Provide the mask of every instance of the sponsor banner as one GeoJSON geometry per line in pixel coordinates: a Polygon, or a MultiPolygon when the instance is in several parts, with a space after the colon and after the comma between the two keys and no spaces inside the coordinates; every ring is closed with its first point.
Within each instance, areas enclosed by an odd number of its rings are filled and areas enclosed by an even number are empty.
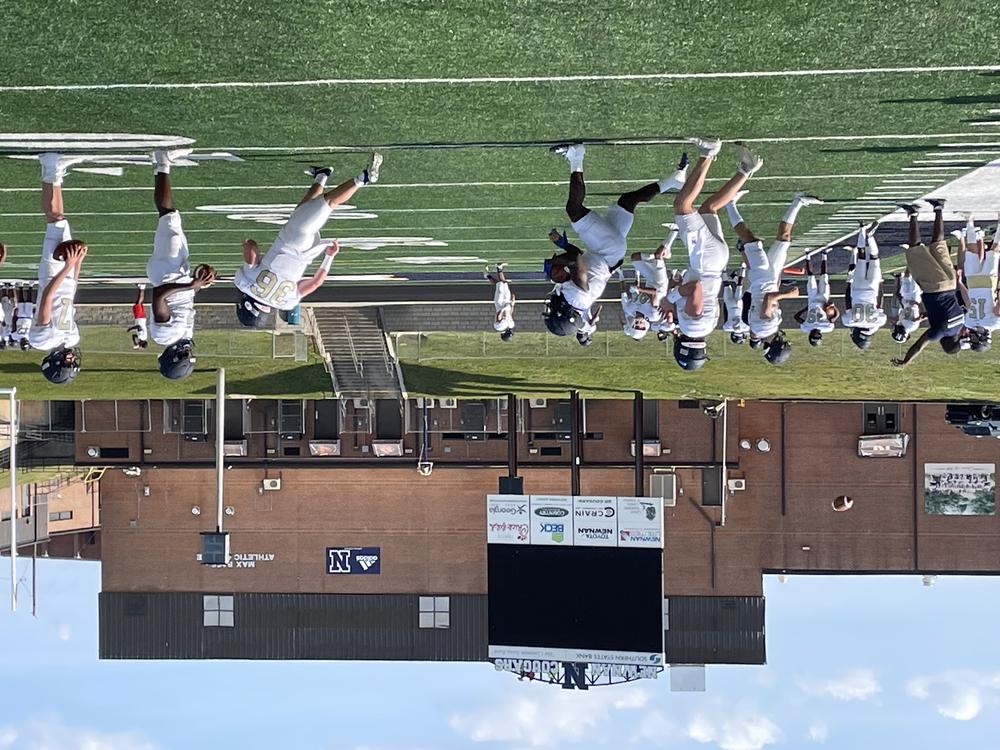
{"type": "Polygon", "coordinates": [[[529,500],[527,496],[487,495],[487,543],[492,544],[529,544],[530,534],[529,500]]]}
{"type": "Polygon", "coordinates": [[[951,464],[925,463],[924,468],[924,512],[933,515],[994,515],[996,511],[995,478],[995,463],[967,464],[951,464]]]}
{"type": "MultiPolygon", "coordinates": [[[[657,679],[664,666],[648,666],[644,664],[621,664],[577,662],[569,663],[571,667],[579,665],[586,668],[585,676],[586,682],[592,685],[602,683],[613,684],[641,679],[657,679]]],[[[551,678],[553,682],[562,683],[566,674],[566,662],[548,660],[503,658],[492,660],[495,670],[510,672],[535,679],[551,678]]]]}
{"type": "Polygon", "coordinates": [[[573,531],[573,498],[569,496],[553,496],[531,495],[529,504],[530,516],[530,544],[538,545],[572,546],[574,542],[573,531]]]}
{"type": "Polygon", "coordinates": [[[663,547],[663,523],[662,498],[634,497],[619,497],[617,505],[618,511],[618,547],[663,547]]]}
{"type": "Polygon", "coordinates": [[[573,526],[575,546],[618,546],[618,527],[617,498],[613,496],[578,496],[573,499],[573,526]]]}
{"type": "Polygon", "coordinates": [[[581,662],[609,664],[621,664],[649,666],[658,666],[664,664],[664,653],[613,651],[600,650],[507,646],[488,645],[488,659],[515,660],[545,662],[581,662]]]}
{"type": "Polygon", "coordinates": [[[380,547],[340,547],[340,548],[326,548],[326,574],[380,574],[380,566],[381,562],[380,547]]]}

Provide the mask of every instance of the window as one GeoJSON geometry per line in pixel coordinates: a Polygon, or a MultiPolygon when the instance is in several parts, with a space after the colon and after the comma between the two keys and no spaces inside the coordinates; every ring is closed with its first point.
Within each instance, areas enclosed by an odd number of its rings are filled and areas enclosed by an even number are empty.
{"type": "Polygon", "coordinates": [[[203,623],[205,627],[234,627],[234,597],[230,595],[205,595],[203,599],[204,603],[204,619],[203,623]]]}
{"type": "Polygon", "coordinates": [[[73,517],[73,511],[60,511],[58,512],[50,512],[48,518],[49,521],[60,521],[71,520],[73,517]]]}
{"type": "Polygon", "coordinates": [[[419,601],[419,627],[425,629],[435,628],[440,629],[450,628],[450,598],[446,596],[420,596],[419,601]]]}

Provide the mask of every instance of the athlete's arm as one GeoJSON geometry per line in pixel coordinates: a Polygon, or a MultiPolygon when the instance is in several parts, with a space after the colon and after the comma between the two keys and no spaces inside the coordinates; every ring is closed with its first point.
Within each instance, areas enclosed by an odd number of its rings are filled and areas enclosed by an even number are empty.
{"type": "Polygon", "coordinates": [[[917,356],[929,344],[930,328],[919,337],[909,349],[906,354],[902,359],[894,358],[891,361],[893,365],[901,367],[905,366],[917,356]]]}
{"type": "Polygon", "coordinates": [[[243,246],[242,244],[244,262],[251,266],[255,266],[259,259],[259,249],[255,239],[248,238],[243,241],[243,246]]]}
{"type": "Polygon", "coordinates": [[[840,309],[834,306],[834,312],[831,318],[828,314],[830,322],[834,323],[840,319],[841,313],[840,309]]]}
{"type": "MultiPolygon", "coordinates": [[[[584,291],[589,291],[589,285],[587,277],[587,264],[582,253],[576,256],[571,268],[571,279],[577,287],[584,291]]],[[[578,249],[574,248],[579,253],[578,249]]]]}
{"type": "Polygon", "coordinates": [[[0,242],[0,265],[4,262],[6,258],[6,249],[4,244],[0,242]]]}
{"type": "Polygon", "coordinates": [[[87,247],[81,242],[76,242],[65,248],[65,261],[62,267],[46,286],[39,298],[36,310],[36,318],[39,325],[48,325],[52,318],[52,306],[57,289],[70,273],[78,268],[87,252],[87,247]]]}
{"type": "Polygon", "coordinates": [[[197,291],[214,281],[216,272],[209,266],[200,266],[196,269],[193,281],[185,283],[169,283],[154,287],[151,307],[154,314],[154,322],[163,323],[170,321],[171,314],[166,300],[179,292],[191,290],[197,291]]]}
{"type": "Polygon", "coordinates": [[[326,248],[324,260],[313,276],[308,279],[303,279],[298,282],[298,290],[300,298],[304,298],[320,287],[324,282],[328,275],[328,271],[333,259],[339,251],[339,243],[335,241],[326,248]]]}
{"type": "Polygon", "coordinates": [[[971,307],[971,299],[967,287],[962,279],[957,280],[957,291],[959,292],[961,304],[967,309],[971,307]]]}
{"type": "Polygon", "coordinates": [[[853,307],[852,300],[852,283],[847,283],[845,290],[845,309],[850,309],[853,307]]]}

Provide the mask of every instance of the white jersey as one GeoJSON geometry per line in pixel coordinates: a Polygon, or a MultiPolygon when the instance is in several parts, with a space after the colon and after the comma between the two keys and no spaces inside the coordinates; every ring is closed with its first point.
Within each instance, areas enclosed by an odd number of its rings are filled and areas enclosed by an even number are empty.
{"type": "Polygon", "coordinates": [[[12,325],[16,304],[13,298],[7,296],[0,298],[0,321],[8,327],[12,325]]]}
{"type": "Polygon", "coordinates": [[[648,294],[641,292],[635,287],[630,287],[627,293],[621,295],[622,310],[627,317],[635,316],[638,312],[651,323],[665,321],[666,315],[660,307],[653,305],[653,298],[648,294]]]}
{"type": "Polygon", "coordinates": [[[507,282],[497,282],[495,286],[494,304],[495,310],[494,327],[496,331],[501,332],[514,328],[515,324],[513,316],[514,297],[507,282]]]}
{"type": "Polygon", "coordinates": [[[147,318],[134,318],[134,327],[139,329],[134,333],[139,341],[147,341],[148,337],[147,318]]]}
{"type": "Polygon", "coordinates": [[[668,298],[676,307],[677,328],[685,335],[691,338],[707,338],[717,327],[720,314],[719,295],[722,284],[721,273],[708,275],[704,273],[699,275],[689,269],[684,272],[682,283],[687,283],[696,279],[700,279],[703,292],[703,307],[701,315],[695,316],[688,315],[684,309],[685,299],[676,288],[670,292],[668,298]]]}
{"type": "Polygon", "coordinates": [[[571,281],[563,282],[560,286],[560,290],[567,303],[580,312],[586,313],[604,292],[612,273],[608,265],[599,255],[589,253],[584,256],[587,271],[586,275],[588,288],[586,292],[571,281]]]}
{"type": "Polygon", "coordinates": [[[800,326],[800,330],[807,333],[811,332],[815,330],[824,333],[828,333],[834,330],[835,326],[830,319],[822,304],[809,303],[804,321],[800,326]]]}
{"type": "Polygon", "coordinates": [[[830,320],[825,308],[830,302],[830,289],[829,278],[827,274],[810,275],[807,284],[807,308],[804,322],[800,326],[801,331],[809,333],[815,330],[825,334],[834,330],[835,324],[830,320]]]}
{"type": "Polygon", "coordinates": [[[995,310],[997,297],[999,254],[995,251],[985,252],[982,262],[975,254],[967,254],[965,261],[965,273],[970,302],[966,315],[966,323],[968,327],[979,328],[991,331],[1000,329],[1000,319],[995,310]]]}

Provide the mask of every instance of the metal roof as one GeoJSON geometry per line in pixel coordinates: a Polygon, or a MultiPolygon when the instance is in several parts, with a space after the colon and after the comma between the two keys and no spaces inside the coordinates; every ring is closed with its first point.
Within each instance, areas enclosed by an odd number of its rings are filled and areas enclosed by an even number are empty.
{"type": "Polygon", "coordinates": [[[763,596],[669,596],[668,601],[668,626],[665,633],[665,662],[672,664],[766,664],[765,631],[765,601],[763,596]]]}
{"type": "Polygon", "coordinates": [[[401,594],[348,595],[344,594],[310,594],[216,593],[234,596],[234,627],[204,627],[204,593],[172,592],[143,593],[105,592],[100,593],[100,659],[275,659],[484,661],[487,656],[487,600],[485,595],[450,595],[450,627],[446,629],[422,629],[418,627],[419,595],[401,594]]]}

